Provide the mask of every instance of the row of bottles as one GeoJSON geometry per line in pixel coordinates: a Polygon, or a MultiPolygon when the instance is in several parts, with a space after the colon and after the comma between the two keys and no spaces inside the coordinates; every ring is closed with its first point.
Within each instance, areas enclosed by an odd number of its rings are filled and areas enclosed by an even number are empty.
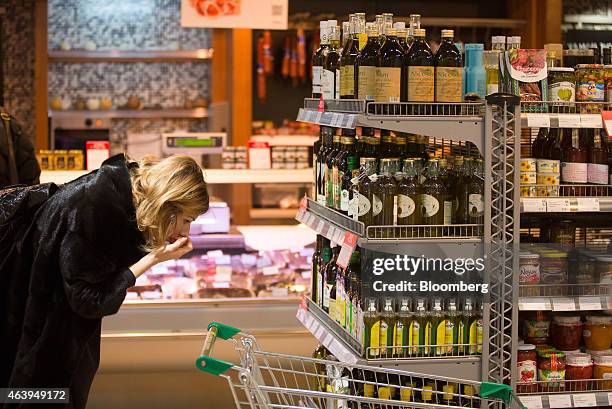
{"type": "Polygon", "coordinates": [[[430,159],[427,150],[428,137],[397,135],[382,131],[380,137],[373,136],[372,128],[363,128],[358,140],[356,130],[344,129],[339,136],[334,128],[322,126],[319,140],[314,144],[314,182],[313,197],[317,202],[362,222],[366,225],[427,225],[482,224],[484,215],[484,200],[483,163],[481,159],[461,155],[430,159]]]}
{"type": "Polygon", "coordinates": [[[359,250],[355,250],[351,256],[348,267],[344,270],[336,263],[340,249],[323,236],[317,236],[317,244],[312,261],[313,268],[311,290],[311,299],[325,311],[335,321],[356,339],[361,340],[368,358],[391,357],[455,355],[477,354],[481,352],[482,336],[482,303],[478,309],[475,301],[470,298],[463,299],[460,306],[456,299],[450,298],[444,301],[440,298],[431,299],[402,297],[398,299],[390,298],[366,298],[362,296],[361,255],[359,250]],[[472,344],[460,346],[456,344],[472,344]]]}
{"type": "Polygon", "coordinates": [[[350,14],[348,24],[342,24],[347,33],[343,33],[344,42],[340,43],[340,29],[336,20],[320,21],[321,45],[312,56],[313,76],[312,97],[328,99],[362,99],[379,102],[415,101],[420,102],[461,102],[463,98],[463,67],[462,54],[453,41],[453,30],[442,30],[442,41],[438,50],[434,55],[425,39],[425,30],[420,28],[420,15],[412,15],[409,29],[405,29],[405,23],[399,22],[393,23],[393,16],[390,12],[376,17],[376,22],[366,22],[364,13],[350,14]]]}
{"type": "MultiPolygon", "coordinates": [[[[354,368],[350,369],[344,366],[332,363],[337,359],[323,345],[319,345],[313,353],[313,358],[330,362],[325,364],[314,364],[318,381],[315,386],[320,391],[360,397],[379,399],[463,407],[479,407],[480,403],[473,385],[465,384],[379,372],[354,368]]],[[[395,408],[395,406],[361,402],[347,397],[346,401],[339,399],[330,399],[329,408],[372,409],[395,408]]]]}

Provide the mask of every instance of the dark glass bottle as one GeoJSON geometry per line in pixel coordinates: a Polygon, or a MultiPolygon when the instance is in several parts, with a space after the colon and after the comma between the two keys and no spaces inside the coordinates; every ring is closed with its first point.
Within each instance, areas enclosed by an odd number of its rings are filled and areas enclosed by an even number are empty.
{"type": "Polygon", "coordinates": [[[378,63],[378,52],[380,44],[378,28],[370,23],[366,28],[368,39],[366,45],[360,53],[356,60],[355,67],[356,89],[357,99],[364,100],[374,101],[376,93],[376,71],[378,63]]]}
{"type": "MultiPolygon", "coordinates": [[[[440,167],[438,159],[433,159],[428,162],[426,177],[422,187],[420,218],[423,225],[440,225],[444,224],[445,218],[445,213],[444,204],[446,200],[446,192],[445,187],[440,177],[440,167]]],[[[435,229],[431,232],[435,233],[435,229]]]]}
{"type": "Polygon", "coordinates": [[[353,15],[350,22],[350,35],[348,40],[343,49],[341,58],[340,79],[340,99],[352,99],[356,98],[355,87],[355,64],[360,52],[359,45],[360,23],[359,16],[353,15]]]}
{"type": "Polygon", "coordinates": [[[323,303],[322,307],[324,311],[330,314],[330,307],[335,304],[336,296],[336,278],[337,270],[339,267],[336,263],[340,249],[339,245],[332,248],[332,255],[331,259],[326,265],[324,274],[323,293],[323,303]]]}
{"type": "Polygon", "coordinates": [[[377,159],[373,158],[361,157],[360,162],[363,172],[359,177],[358,183],[355,187],[353,195],[357,198],[357,209],[356,220],[363,222],[366,226],[373,225],[373,220],[372,207],[374,188],[375,184],[373,180],[376,180],[375,175],[377,171],[377,159]]]}
{"type": "MultiPolygon", "coordinates": [[[[592,184],[605,185],[609,183],[609,175],[608,157],[609,153],[606,141],[604,130],[596,129],[592,129],[592,143],[590,143],[588,169],[588,183],[592,184]]],[[[606,195],[605,190],[598,190],[598,196],[606,195]]],[[[605,51],[610,49],[603,49],[605,51]]]]}
{"type": "Polygon", "coordinates": [[[334,204],[333,177],[333,170],[334,162],[336,157],[340,151],[341,147],[341,136],[334,133],[332,140],[332,147],[328,154],[326,158],[326,162],[325,193],[326,203],[325,203],[327,207],[333,208],[334,204]]]}
{"type": "MultiPolygon", "coordinates": [[[[349,172],[349,177],[352,178],[354,174],[352,174],[358,160],[355,151],[355,139],[356,131],[353,129],[343,129],[343,135],[341,138],[341,143],[342,147],[339,154],[336,157],[334,165],[334,208],[341,211],[342,190],[343,180],[346,173],[349,172]],[[353,161],[353,168],[349,170],[348,166],[349,159],[353,161]]],[[[349,209],[347,207],[344,212],[346,215],[349,209]]],[[[348,206],[348,201],[345,205],[348,206]]]]}
{"type": "Polygon", "coordinates": [[[468,202],[468,195],[466,185],[469,180],[469,173],[471,170],[471,165],[473,161],[471,157],[456,156],[455,158],[454,175],[455,185],[453,191],[453,224],[467,224],[468,202]]]}
{"type": "Polygon", "coordinates": [[[373,221],[375,225],[384,226],[391,226],[396,224],[397,218],[397,210],[396,206],[397,196],[397,185],[394,177],[395,171],[399,166],[399,160],[391,158],[382,158],[380,166],[380,173],[376,181],[373,197],[372,206],[373,221]]]}
{"type": "Polygon", "coordinates": [[[318,282],[319,278],[318,276],[320,272],[319,270],[319,266],[322,260],[322,256],[323,236],[317,235],[315,251],[312,257],[312,264],[311,287],[311,298],[313,302],[318,303],[317,294],[318,296],[318,282]]]}
{"type": "Polygon", "coordinates": [[[320,47],[315,52],[312,57],[311,63],[312,69],[312,98],[318,98],[321,96],[321,76],[326,55],[329,50],[329,38],[328,25],[327,21],[320,21],[320,47]]]}
{"type": "Polygon", "coordinates": [[[341,188],[340,211],[350,217],[353,218],[357,210],[357,200],[355,200],[353,193],[354,185],[353,180],[358,174],[358,166],[357,168],[358,158],[355,156],[348,156],[346,160],[346,167],[341,179],[341,188]]]}
{"type": "Polygon", "coordinates": [[[313,173],[313,184],[312,188],[311,197],[313,200],[317,201],[318,185],[318,173],[319,169],[317,165],[317,158],[322,145],[323,133],[320,128],[319,135],[319,139],[313,143],[313,157],[312,161],[313,173]]]}
{"type": "Polygon", "coordinates": [[[365,157],[373,157],[377,159],[381,158],[380,148],[381,144],[381,140],[380,137],[372,136],[370,136],[366,141],[367,144],[366,147],[364,154],[365,157]]]}
{"type": "Polygon", "coordinates": [[[571,129],[571,132],[564,132],[561,142],[561,183],[570,184],[586,184],[588,173],[588,149],[583,138],[580,137],[580,133],[578,129],[571,129]]]}
{"type": "Polygon", "coordinates": [[[404,83],[407,90],[405,94],[406,100],[412,102],[434,102],[434,56],[429,46],[425,40],[425,29],[414,29],[414,41],[409,51],[406,55],[404,64],[406,75],[404,83]]]}
{"type": "Polygon", "coordinates": [[[419,214],[421,194],[420,190],[419,177],[414,159],[405,159],[403,162],[403,169],[401,177],[398,182],[397,193],[398,193],[397,206],[397,225],[416,225],[420,224],[419,214]]]}
{"type": "Polygon", "coordinates": [[[405,28],[396,28],[396,33],[398,40],[399,43],[402,47],[402,49],[405,55],[409,50],[409,46],[407,42],[407,38],[408,30],[405,28]]]}
{"type": "Polygon", "coordinates": [[[322,144],[317,156],[317,202],[322,205],[326,205],[326,199],[325,195],[326,187],[326,179],[327,167],[326,162],[328,153],[332,150],[333,136],[335,129],[330,127],[322,126],[321,127],[322,144]]]}
{"type": "Polygon", "coordinates": [[[396,153],[394,139],[393,135],[389,131],[385,132],[381,131],[380,158],[393,158],[398,156],[396,153]]]}
{"type": "Polygon", "coordinates": [[[376,87],[375,102],[391,103],[399,102],[404,98],[405,87],[402,87],[402,76],[404,73],[404,50],[398,40],[395,29],[387,29],[385,41],[378,53],[378,67],[376,73],[376,87]]]}
{"type": "Polygon", "coordinates": [[[340,77],[340,30],[338,26],[335,25],[328,28],[330,35],[330,43],[321,74],[321,92],[324,99],[339,99],[340,77]]]}
{"type": "Polygon", "coordinates": [[[395,147],[396,157],[398,157],[402,160],[407,158],[408,157],[407,150],[407,140],[406,136],[402,134],[398,135],[396,133],[395,140],[395,147]]]}
{"type": "Polygon", "coordinates": [[[544,159],[544,154],[543,150],[544,150],[545,143],[548,133],[548,128],[540,128],[536,137],[533,141],[531,147],[531,157],[539,159],[544,159]]]}
{"type": "Polygon", "coordinates": [[[321,256],[319,264],[317,268],[317,305],[323,309],[325,278],[325,272],[327,265],[332,259],[332,250],[330,246],[330,241],[324,237],[322,240],[322,247],[321,256]]]}
{"type": "Polygon", "coordinates": [[[453,38],[454,34],[453,30],[442,30],[442,40],[435,56],[435,100],[438,102],[462,102],[462,89],[463,91],[462,77],[463,65],[461,53],[454,43],[453,38]]]}
{"type": "Polygon", "coordinates": [[[548,135],[543,145],[542,152],[542,156],[544,156],[544,159],[557,160],[561,160],[561,136],[564,131],[563,129],[555,128],[549,128],[548,135]]]}
{"type": "Polygon", "coordinates": [[[484,176],[483,161],[479,159],[474,161],[473,171],[469,179],[469,183],[467,184],[468,200],[468,224],[477,224],[482,225],[484,222],[484,176]]]}

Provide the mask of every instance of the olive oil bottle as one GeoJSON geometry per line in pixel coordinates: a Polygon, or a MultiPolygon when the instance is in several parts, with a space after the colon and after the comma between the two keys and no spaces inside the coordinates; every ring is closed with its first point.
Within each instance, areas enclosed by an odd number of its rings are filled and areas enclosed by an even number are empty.
{"type": "Polygon", "coordinates": [[[329,41],[330,43],[321,74],[321,92],[324,99],[335,99],[339,98],[340,81],[340,28],[335,24],[328,28],[330,35],[329,41]]]}
{"type": "MultiPolygon", "coordinates": [[[[319,363],[314,364],[317,377],[317,389],[322,392],[327,391],[327,376],[325,364],[319,363]]],[[[325,346],[320,345],[314,350],[313,355],[313,359],[326,360],[330,353],[325,346]]]]}
{"type": "Polygon", "coordinates": [[[413,356],[423,357],[429,355],[429,346],[428,342],[429,338],[427,335],[427,301],[423,298],[417,298],[414,316],[411,325],[411,342],[409,350],[413,356]]]}
{"type": "Polygon", "coordinates": [[[395,171],[399,166],[399,160],[390,158],[381,159],[380,174],[377,179],[373,195],[372,206],[373,224],[380,226],[391,226],[397,224],[397,185],[394,177],[395,171]]]}
{"type": "MultiPolygon", "coordinates": [[[[440,168],[438,159],[433,159],[428,164],[425,181],[423,182],[421,199],[420,220],[423,225],[443,225],[445,220],[444,209],[444,203],[446,200],[446,193],[444,185],[439,175],[440,168]]],[[[436,229],[433,229],[430,235],[434,237],[437,233],[436,229]]]]}
{"type": "Polygon", "coordinates": [[[394,357],[403,358],[407,356],[411,326],[412,317],[410,298],[402,297],[399,302],[398,316],[395,329],[394,340],[395,338],[394,347],[394,357]]]}
{"type": "Polygon", "coordinates": [[[378,66],[376,72],[376,85],[375,102],[391,103],[398,102],[403,99],[402,76],[404,68],[404,51],[397,37],[396,30],[392,28],[386,28],[385,37],[385,41],[378,53],[378,66]]]}
{"type": "Polygon", "coordinates": [[[364,173],[360,175],[353,195],[357,197],[357,220],[363,222],[366,226],[373,225],[373,212],[372,205],[376,179],[377,181],[376,170],[377,162],[376,158],[366,158],[362,157],[360,160],[364,173]]]}
{"type": "Polygon", "coordinates": [[[346,172],[348,172],[348,162],[352,157],[353,167],[350,171],[350,178],[357,175],[352,175],[357,159],[355,149],[356,133],[355,129],[343,129],[342,131],[340,152],[336,157],[333,164],[333,178],[334,208],[347,214],[348,210],[348,196],[346,203],[346,208],[342,211],[342,181],[346,172]]]}
{"type": "Polygon", "coordinates": [[[382,132],[386,130],[381,130],[381,136],[380,141],[381,139],[380,150],[380,158],[393,158],[397,157],[395,150],[394,136],[388,131],[382,132]]]}
{"type": "Polygon", "coordinates": [[[365,27],[361,27],[361,23],[358,15],[352,15],[349,24],[349,38],[343,49],[343,50],[340,62],[340,93],[339,98],[344,99],[352,99],[356,98],[355,87],[355,64],[360,52],[359,43],[359,37],[361,33],[361,30],[365,30],[365,27]]]}
{"type": "Polygon", "coordinates": [[[315,52],[312,57],[311,63],[312,67],[312,98],[320,98],[321,94],[321,79],[323,67],[325,62],[325,58],[329,50],[329,41],[328,22],[326,21],[320,21],[320,47],[315,52]]]}
{"type": "Polygon", "coordinates": [[[330,241],[326,238],[322,236],[321,247],[322,245],[321,256],[319,263],[317,267],[317,297],[316,295],[317,305],[323,309],[324,297],[325,277],[325,273],[327,266],[330,262],[332,258],[332,252],[331,245],[330,241]]]}
{"type": "Polygon", "coordinates": [[[405,159],[403,162],[403,170],[397,186],[398,199],[397,200],[397,225],[420,225],[419,211],[421,204],[421,195],[418,171],[414,159],[405,159]]]}
{"type": "Polygon", "coordinates": [[[368,39],[367,43],[359,55],[356,60],[355,67],[357,82],[356,87],[358,99],[363,100],[374,101],[376,96],[376,73],[378,62],[378,51],[380,47],[379,31],[377,27],[370,22],[366,29],[368,39]]]}
{"type": "Polygon", "coordinates": [[[393,356],[394,348],[394,335],[397,319],[394,302],[393,298],[387,297],[383,299],[381,315],[380,334],[380,344],[382,357],[389,358],[393,356]]]}
{"type": "Polygon", "coordinates": [[[380,342],[381,328],[381,320],[377,300],[374,298],[369,298],[365,300],[364,321],[364,334],[363,345],[366,352],[366,358],[371,359],[377,359],[381,354],[380,342]]]}
{"type": "Polygon", "coordinates": [[[396,157],[397,157],[401,160],[405,159],[408,157],[407,152],[407,139],[405,135],[406,134],[396,134],[395,137],[395,147],[396,157]]]}
{"type": "Polygon", "coordinates": [[[325,159],[325,205],[328,207],[333,208],[335,199],[334,195],[333,170],[334,163],[336,157],[340,151],[341,147],[341,136],[334,132],[332,139],[332,145],[325,159]]]}
{"type": "Polygon", "coordinates": [[[312,263],[311,286],[311,297],[312,301],[318,304],[318,298],[317,300],[318,292],[318,282],[320,273],[319,268],[322,258],[322,253],[323,241],[324,237],[320,235],[317,235],[316,242],[316,247],[312,257],[312,263]]]}
{"type": "Polygon", "coordinates": [[[332,319],[334,318],[335,314],[336,286],[336,275],[338,267],[336,261],[340,250],[340,246],[335,246],[332,242],[332,254],[331,259],[327,262],[324,275],[323,290],[323,310],[329,314],[332,319]]]}
{"type": "Polygon", "coordinates": [[[318,169],[317,162],[317,158],[322,145],[322,141],[323,137],[322,136],[323,134],[321,129],[319,132],[319,139],[313,143],[313,149],[312,165],[313,171],[313,181],[311,194],[311,198],[317,202],[317,195],[318,191],[317,186],[318,169]]]}
{"type": "Polygon", "coordinates": [[[436,102],[462,102],[462,89],[463,91],[462,77],[463,65],[461,53],[454,43],[453,39],[454,35],[454,30],[442,30],[441,36],[442,40],[435,56],[435,98],[436,102]]]}
{"type": "Polygon", "coordinates": [[[429,46],[425,40],[425,29],[414,29],[414,41],[411,47],[405,58],[404,65],[406,68],[406,78],[405,82],[406,92],[406,100],[412,102],[433,102],[435,97],[434,92],[434,79],[435,75],[434,66],[434,56],[429,46]]]}
{"type": "Polygon", "coordinates": [[[427,331],[429,335],[429,344],[433,347],[429,350],[432,356],[440,356],[445,354],[445,346],[444,348],[446,329],[446,321],[444,317],[442,298],[434,298],[428,321],[428,325],[429,331],[427,331]]]}
{"type": "Polygon", "coordinates": [[[317,202],[323,206],[327,203],[326,194],[327,167],[326,163],[328,155],[333,149],[333,137],[335,130],[335,128],[325,126],[321,126],[322,140],[322,145],[317,155],[317,202]]]}
{"type": "Polygon", "coordinates": [[[477,224],[482,225],[484,222],[484,180],[483,161],[477,158],[474,162],[472,175],[470,177],[467,185],[468,197],[468,215],[467,222],[471,224],[477,224]]]}
{"type": "Polygon", "coordinates": [[[448,225],[452,224],[453,204],[453,196],[451,193],[450,178],[451,180],[451,171],[449,168],[449,161],[445,158],[440,158],[439,161],[440,168],[440,172],[439,176],[444,188],[445,195],[443,205],[443,213],[444,217],[443,222],[444,225],[448,225]]]}
{"type": "Polygon", "coordinates": [[[457,356],[459,352],[457,344],[461,343],[459,336],[459,330],[460,318],[456,300],[452,298],[447,301],[446,323],[445,332],[445,342],[446,346],[445,353],[447,355],[457,356]]]}
{"type": "Polygon", "coordinates": [[[352,310],[355,308],[355,302],[357,295],[357,291],[356,287],[357,281],[356,276],[360,274],[360,250],[355,250],[352,254],[348,265],[344,275],[345,281],[344,286],[346,290],[345,303],[345,324],[344,326],[350,334],[355,335],[355,311],[352,310]]]}
{"type": "Polygon", "coordinates": [[[468,297],[464,301],[462,310],[459,319],[459,330],[458,335],[459,343],[463,344],[461,353],[464,355],[470,354],[470,347],[468,344],[476,344],[476,324],[474,324],[474,328],[471,327],[474,322],[475,313],[473,300],[468,297]]]}
{"type": "Polygon", "coordinates": [[[353,180],[358,174],[357,162],[358,158],[355,156],[348,156],[346,159],[346,165],[341,172],[342,173],[340,183],[340,206],[339,211],[351,218],[356,214],[358,204],[354,197],[354,185],[353,180]]]}

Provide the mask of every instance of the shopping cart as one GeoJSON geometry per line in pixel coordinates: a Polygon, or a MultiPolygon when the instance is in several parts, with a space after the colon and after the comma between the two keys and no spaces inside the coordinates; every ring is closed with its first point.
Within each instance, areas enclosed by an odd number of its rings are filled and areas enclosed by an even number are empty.
{"type": "Polygon", "coordinates": [[[524,409],[508,385],[485,382],[477,382],[363,365],[346,364],[341,362],[265,352],[261,350],[255,338],[227,325],[214,322],[209,325],[201,355],[196,361],[197,368],[205,372],[225,378],[228,382],[237,408],[328,409],[382,409],[484,407],[493,402],[497,408],[524,409]],[[213,358],[211,354],[217,337],[232,341],[240,357],[240,364],[233,364],[213,358]]]}

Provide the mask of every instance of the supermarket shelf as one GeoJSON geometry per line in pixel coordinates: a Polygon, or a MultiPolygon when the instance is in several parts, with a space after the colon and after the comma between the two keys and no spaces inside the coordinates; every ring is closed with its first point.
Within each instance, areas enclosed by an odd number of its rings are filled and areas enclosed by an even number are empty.
{"type": "MultiPolygon", "coordinates": [[[[521,198],[521,213],[570,213],[593,212],[612,212],[612,196],[602,196],[600,197],[571,197],[537,198],[521,198]]],[[[599,188],[602,189],[607,189],[607,186],[599,188]]],[[[595,188],[594,185],[589,187],[595,188]]]]}
{"type": "Polygon", "coordinates": [[[612,301],[611,297],[606,295],[590,296],[561,296],[519,297],[518,306],[520,311],[553,311],[557,312],[578,311],[592,311],[612,309],[612,301]]]}
{"type": "Polygon", "coordinates": [[[521,126],[524,128],[537,128],[541,127],[554,128],[603,128],[601,114],[581,114],[559,113],[521,113],[521,126]]]}
{"type": "Polygon", "coordinates": [[[255,219],[269,219],[282,218],[284,219],[289,218],[291,219],[295,217],[297,209],[293,208],[286,209],[276,208],[251,208],[250,211],[250,218],[255,219]]]}
{"type": "Polygon", "coordinates": [[[252,141],[263,142],[267,142],[271,146],[312,146],[319,138],[318,136],[310,135],[276,135],[272,136],[266,135],[254,135],[249,139],[252,141]]]}
{"type": "MultiPolygon", "coordinates": [[[[208,169],[204,170],[206,182],[210,184],[258,183],[308,183],[312,181],[312,169],[306,169],[292,170],[286,169],[264,170],[244,169],[246,170],[234,169],[208,169]]],[[[40,179],[42,183],[53,182],[57,184],[61,184],[66,183],[87,173],[87,171],[42,171],[40,179]]]]}
{"type": "Polygon", "coordinates": [[[297,120],[326,126],[346,128],[369,127],[387,129],[395,131],[437,137],[457,141],[468,141],[476,145],[482,153],[484,146],[484,105],[480,103],[447,103],[443,104],[431,103],[376,103],[357,100],[333,100],[325,101],[323,109],[319,111],[320,100],[307,98],[304,103],[304,107],[299,109],[297,120]]]}
{"type": "Polygon", "coordinates": [[[427,374],[473,380],[479,380],[481,376],[481,356],[415,358],[403,359],[385,359],[369,360],[361,358],[362,347],[356,339],[337,323],[331,319],[325,312],[309,299],[305,299],[298,310],[297,318],[306,328],[342,362],[398,369],[427,374]]]}
{"type": "MultiPolygon", "coordinates": [[[[601,389],[605,386],[602,379],[597,380],[593,379],[591,380],[563,381],[563,388],[557,388],[553,387],[547,388],[550,393],[544,392],[537,392],[529,394],[519,394],[519,398],[525,407],[529,409],[550,408],[573,408],[596,407],[610,407],[612,404],[612,389],[601,389]]],[[[538,388],[546,382],[538,381],[538,388]]]]}
{"type": "Polygon", "coordinates": [[[125,109],[103,110],[49,110],[48,115],[50,118],[65,119],[111,119],[120,118],[143,119],[170,118],[208,118],[208,108],[194,108],[190,109],[176,108],[169,108],[167,109],[145,109],[133,110],[125,109]]]}
{"type": "Polygon", "coordinates": [[[104,50],[97,51],[77,50],[52,50],[48,52],[48,60],[51,62],[67,62],[71,63],[92,62],[174,62],[210,60],[213,55],[213,48],[207,49],[181,50],[104,50]]]}

